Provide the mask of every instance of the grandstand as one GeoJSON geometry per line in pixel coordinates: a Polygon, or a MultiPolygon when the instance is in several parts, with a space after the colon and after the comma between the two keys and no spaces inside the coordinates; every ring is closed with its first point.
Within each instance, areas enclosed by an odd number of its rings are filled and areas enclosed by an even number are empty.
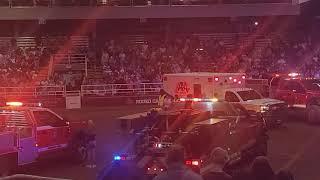
{"type": "MultiPolygon", "coordinates": [[[[317,26],[310,27],[308,23],[300,20],[295,11],[289,10],[298,6],[303,10],[306,2],[300,4],[292,1],[282,0],[265,1],[247,0],[240,3],[236,0],[212,1],[211,11],[215,12],[214,8],[227,8],[241,6],[247,14],[232,11],[228,14],[209,14],[187,18],[181,18],[182,14],[169,13],[171,17],[156,18],[155,11],[147,11],[162,4],[177,5],[184,5],[192,11],[191,7],[197,7],[205,12],[208,7],[187,5],[201,5],[209,3],[209,1],[144,1],[78,0],[12,0],[8,1],[4,0],[0,3],[2,7],[2,14],[11,11],[12,15],[9,19],[6,15],[0,17],[9,26],[0,31],[0,58],[4,59],[5,65],[1,67],[1,95],[7,97],[20,96],[37,97],[44,96],[54,96],[65,97],[68,91],[79,91],[82,97],[103,96],[107,97],[156,95],[161,85],[162,74],[168,73],[198,71],[219,72],[246,72],[250,77],[261,78],[268,74],[281,71],[293,67],[292,59],[300,59],[293,64],[299,70],[315,75],[319,68],[316,61],[319,57],[318,51],[312,51],[318,42],[313,41],[317,26]],[[110,11],[113,17],[108,17],[101,13],[94,13],[89,21],[86,14],[77,13],[78,7],[98,9],[103,6],[131,6],[138,5],[153,5],[138,7],[145,9],[143,17],[126,19],[110,11]],[[47,16],[40,21],[37,17],[45,11],[36,11],[40,6],[44,10],[58,10],[67,5],[70,14],[63,16],[47,16]],[[272,6],[285,8],[276,13],[260,11],[259,6],[274,9],[272,6]],[[23,20],[15,7],[21,7],[30,20],[23,20]],[[15,81],[3,81],[9,77],[15,81]],[[250,6],[255,11],[247,11],[250,6]],[[15,60],[19,66],[13,66],[15,60]],[[34,14],[28,12],[33,9],[34,14]],[[237,13],[243,14],[238,17],[237,13]]],[[[175,8],[179,6],[171,6],[165,8],[175,8]]]]}

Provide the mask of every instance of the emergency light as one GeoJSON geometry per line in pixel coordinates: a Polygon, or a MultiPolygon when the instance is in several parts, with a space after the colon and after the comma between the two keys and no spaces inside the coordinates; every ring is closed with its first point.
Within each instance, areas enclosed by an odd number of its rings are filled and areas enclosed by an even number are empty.
{"type": "Polygon", "coordinates": [[[114,160],[117,161],[121,160],[121,156],[114,156],[114,160]]]}
{"type": "Polygon", "coordinates": [[[121,161],[132,160],[137,156],[133,155],[115,155],[113,159],[115,160],[113,161],[121,161]]]}
{"type": "Polygon", "coordinates": [[[23,106],[23,103],[21,102],[6,102],[6,105],[9,106],[23,106]]]}
{"type": "Polygon", "coordinates": [[[289,73],[288,76],[291,77],[296,77],[300,75],[301,74],[295,73],[289,73]]]}

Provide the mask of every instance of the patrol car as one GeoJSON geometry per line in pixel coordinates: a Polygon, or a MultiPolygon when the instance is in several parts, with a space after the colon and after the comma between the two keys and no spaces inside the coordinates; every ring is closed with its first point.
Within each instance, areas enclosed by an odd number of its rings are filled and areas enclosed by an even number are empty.
{"type": "MultiPolygon", "coordinates": [[[[40,107],[40,103],[38,107],[33,106],[34,107],[26,106],[20,102],[7,102],[6,106],[0,107],[0,114],[1,132],[0,136],[1,140],[0,151],[2,152],[0,164],[2,168],[1,171],[4,173],[15,169],[21,166],[33,163],[42,158],[45,158],[59,152],[67,153],[72,152],[70,146],[72,141],[73,135],[80,129],[85,128],[85,122],[75,122],[71,123],[51,110],[46,108],[40,107]],[[8,167],[7,164],[11,164],[8,167]]],[[[76,149],[72,149],[75,150],[72,154],[77,156],[76,149]]]]}
{"type": "MultiPolygon", "coordinates": [[[[134,146],[134,152],[116,153],[113,160],[119,164],[119,162],[131,164],[134,167],[141,170],[150,177],[152,177],[166,170],[167,166],[165,162],[165,156],[168,149],[172,144],[181,144],[186,148],[187,154],[185,164],[200,174],[200,169],[206,166],[205,160],[212,149],[216,147],[222,147],[228,150],[233,158],[242,158],[251,159],[258,155],[267,155],[267,136],[262,121],[258,119],[259,117],[251,113],[239,104],[234,104],[226,102],[217,102],[208,100],[201,102],[198,99],[193,105],[190,113],[203,110],[202,112],[192,118],[188,115],[181,117],[176,115],[175,119],[165,118],[161,118],[161,114],[166,112],[160,112],[158,117],[158,121],[155,121],[154,126],[149,126],[138,133],[133,139],[138,141],[134,146]],[[209,113],[208,117],[204,112],[209,113]]],[[[169,116],[175,110],[185,111],[184,106],[189,99],[184,99],[186,100],[176,104],[175,108],[171,112],[167,112],[169,116]]],[[[146,121],[151,120],[146,117],[146,121]]]]}

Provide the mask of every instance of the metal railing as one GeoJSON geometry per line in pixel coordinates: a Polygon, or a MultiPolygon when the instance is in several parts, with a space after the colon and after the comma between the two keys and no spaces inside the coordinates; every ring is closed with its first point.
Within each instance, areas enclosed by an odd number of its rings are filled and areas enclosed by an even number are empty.
{"type": "Polygon", "coordinates": [[[162,83],[142,83],[138,84],[116,84],[96,85],[82,85],[81,88],[81,92],[82,96],[126,96],[147,95],[158,95],[162,87],[162,83]]]}
{"type": "MultiPolygon", "coordinates": [[[[49,86],[27,87],[0,87],[0,96],[5,97],[19,97],[24,96],[34,97],[49,96],[53,96],[66,97],[67,94],[74,93],[80,93],[81,96],[94,96],[115,97],[142,96],[142,95],[146,96],[159,95],[160,90],[162,89],[163,85],[162,83],[140,83],[136,84],[116,84],[94,85],[82,85],[80,91],[66,91],[66,86],[49,86]]],[[[246,82],[247,85],[254,89],[258,89],[266,85],[267,85],[268,80],[262,79],[254,79],[256,80],[247,79],[246,82]]]]}
{"type": "Polygon", "coordinates": [[[293,3],[296,1],[290,0],[245,0],[247,1],[239,0],[0,0],[0,6],[13,8],[16,7],[28,7],[43,6],[47,7],[62,6],[137,6],[160,5],[200,5],[221,4],[246,4],[269,3],[293,3]]]}
{"type": "Polygon", "coordinates": [[[31,97],[50,96],[59,96],[64,97],[65,95],[66,87],[64,86],[36,86],[34,87],[0,87],[0,96],[5,97],[3,98],[12,97],[31,97]]]}
{"type": "Polygon", "coordinates": [[[67,53],[69,54],[56,54],[52,56],[53,62],[53,66],[54,70],[61,70],[63,71],[68,70],[85,71],[86,76],[87,75],[88,67],[87,62],[88,64],[88,60],[86,54],[71,54],[67,53]]]}

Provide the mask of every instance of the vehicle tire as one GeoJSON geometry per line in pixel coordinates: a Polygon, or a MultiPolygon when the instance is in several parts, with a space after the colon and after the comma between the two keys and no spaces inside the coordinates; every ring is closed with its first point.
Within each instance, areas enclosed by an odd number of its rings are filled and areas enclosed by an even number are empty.
{"type": "Polygon", "coordinates": [[[306,114],[306,121],[309,123],[319,123],[320,121],[320,106],[318,105],[309,105],[308,107],[307,105],[306,114]]]}

